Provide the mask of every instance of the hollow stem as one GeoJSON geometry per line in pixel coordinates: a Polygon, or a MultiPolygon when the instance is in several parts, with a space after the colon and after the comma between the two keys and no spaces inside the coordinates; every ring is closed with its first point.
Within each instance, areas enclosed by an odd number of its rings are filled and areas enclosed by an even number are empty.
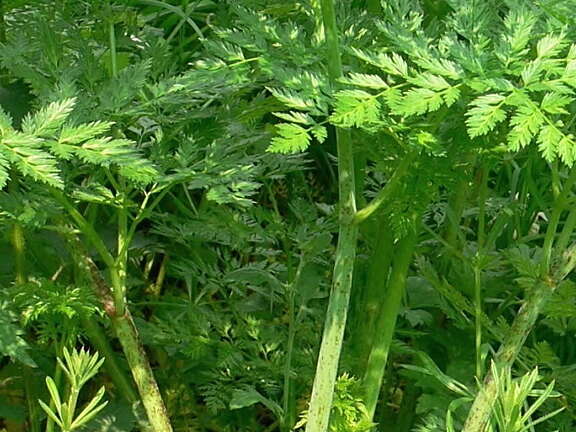
{"type": "Polygon", "coordinates": [[[372,421],[376,408],[384,375],[398,315],[405,289],[407,275],[413,252],[416,244],[417,234],[414,226],[407,235],[399,241],[396,247],[389,284],[385,293],[385,298],[374,329],[373,345],[369,355],[366,369],[363,379],[363,385],[365,396],[364,400],[368,415],[368,420],[372,421]]]}
{"type": "MultiPolygon", "coordinates": [[[[354,162],[351,135],[347,130],[337,129],[336,133],[338,160],[339,204],[340,208],[339,221],[339,233],[331,292],[312,392],[306,432],[324,432],[328,429],[330,414],[347,316],[356,253],[357,227],[353,220],[356,211],[354,162]]],[[[342,70],[335,13],[333,0],[321,0],[320,3],[326,44],[328,71],[333,84],[342,74],[342,70]]]]}

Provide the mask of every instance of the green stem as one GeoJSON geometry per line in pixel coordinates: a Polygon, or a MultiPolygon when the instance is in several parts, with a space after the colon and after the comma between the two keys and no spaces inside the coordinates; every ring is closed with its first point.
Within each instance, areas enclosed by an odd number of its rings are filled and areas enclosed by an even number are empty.
{"type": "Polygon", "coordinates": [[[357,309],[358,320],[359,322],[357,329],[352,333],[352,338],[356,340],[352,345],[358,353],[358,370],[364,373],[371,348],[373,344],[374,330],[375,322],[381,311],[382,305],[385,298],[383,294],[386,288],[390,271],[390,266],[394,252],[393,243],[394,239],[392,230],[386,223],[386,218],[382,217],[378,229],[375,245],[375,249],[370,259],[367,278],[366,285],[358,294],[361,297],[357,309]]]}
{"type": "Polygon", "coordinates": [[[129,377],[124,372],[119,363],[117,354],[113,349],[104,332],[100,325],[92,318],[86,317],[82,319],[82,325],[91,343],[98,352],[105,358],[104,367],[118,391],[131,405],[138,401],[138,396],[129,377]]]}
{"type": "MultiPolygon", "coordinates": [[[[55,371],[53,375],[54,381],[56,388],[60,389],[62,385],[62,370],[57,362],[56,364],[55,371]]],[[[47,417],[45,432],[54,432],[54,428],[55,424],[51,417],[47,417]]],[[[63,341],[58,341],[57,339],[55,349],[56,353],[56,357],[61,357],[63,349],[64,343],[63,341]]],[[[53,411],[55,408],[55,403],[51,398],[49,406],[53,411]]]]}
{"type": "Polygon", "coordinates": [[[361,223],[369,217],[382,206],[397,189],[401,181],[408,171],[408,169],[417,155],[417,152],[412,152],[404,158],[386,185],[381,189],[376,197],[365,207],[357,212],[354,218],[355,223],[361,223]]]}
{"type": "Polygon", "coordinates": [[[482,271],[482,263],[484,251],[485,237],[485,204],[487,192],[487,185],[488,171],[484,166],[480,170],[480,188],[478,200],[478,206],[479,210],[478,219],[477,248],[476,259],[474,264],[475,306],[475,339],[476,361],[476,376],[479,381],[483,375],[482,356],[481,350],[482,340],[482,285],[481,281],[482,271]]]}
{"type": "Polygon", "coordinates": [[[172,428],[158,387],[146,355],[139,339],[137,330],[127,307],[123,316],[116,316],[112,318],[113,325],[126,357],[146,411],[152,430],[156,432],[171,432],[172,428]]]}
{"type": "Polygon", "coordinates": [[[55,189],[52,189],[52,193],[56,200],[63,206],[82,233],[87,237],[89,241],[96,250],[108,268],[111,269],[115,268],[115,260],[108,250],[101,238],[94,228],[61,192],[55,189]]]}
{"type": "MultiPolygon", "coordinates": [[[[535,323],[541,309],[553,291],[552,287],[544,285],[536,287],[533,294],[524,304],[520,309],[515,319],[505,340],[495,356],[495,360],[496,364],[506,367],[512,365],[525,342],[535,323]]],[[[495,399],[497,390],[496,384],[490,371],[489,371],[484,381],[483,388],[477,395],[469,412],[468,416],[462,432],[484,432],[486,426],[489,420],[493,403],[495,399]]]]}
{"type": "MultiPolygon", "coordinates": [[[[541,310],[548,299],[552,294],[560,281],[553,278],[551,274],[551,259],[554,241],[557,231],[561,214],[565,207],[572,188],[576,180],[576,167],[573,167],[569,177],[565,183],[561,192],[555,201],[545,237],[543,249],[542,280],[536,283],[532,293],[520,308],[510,330],[495,357],[495,363],[501,367],[511,367],[535,324],[541,310]]],[[[492,375],[489,371],[485,378],[482,390],[477,395],[470,410],[462,432],[483,432],[489,420],[497,389],[492,375]]]]}
{"type": "MultiPolygon", "coordinates": [[[[347,316],[356,253],[357,225],[352,222],[356,212],[354,161],[350,131],[337,129],[336,133],[338,158],[339,204],[340,208],[339,221],[339,234],[331,293],[327,310],[327,314],[312,392],[306,432],[325,432],[328,428],[330,414],[347,316]]],[[[335,13],[333,0],[321,0],[320,3],[326,39],[328,71],[333,84],[342,74],[342,70],[335,13]]]]}
{"type": "Polygon", "coordinates": [[[368,415],[368,420],[372,421],[379,397],[381,387],[398,315],[405,289],[407,275],[413,252],[416,244],[417,234],[416,228],[412,226],[412,229],[404,238],[400,240],[396,248],[389,282],[385,297],[374,331],[374,340],[363,379],[363,385],[365,396],[364,400],[368,415]]]}
{"type": "Polygon", "coordinates": [[[120,180],[122,189],[120,193],[122,194],[122,208],[119,209],[118,214],[118,227],[117,248],[118,254],[115,263],[115,272],[118,278],[117,285],[113,285],[113,290],[116,312],[119,316],[124,314],[126,293],[126,279],[129,247],[128,228],[127,192],[123,179],[120,180]]]}
{"type": "MultiPolygon", "coordinates": [[[[119,273],[118,268],[119,261],[121,270],[127,256],[128,247],[124,235],[120,234],[118,247],[120,255],[118,262],[113,258],[101,238],[95,230],[78,211],[66,198],[63,194],[58,191],[53,190],[53,194],[68,212],[78,227],[96,249],[106,264],[111,278],[112,291],[114,298],[114,307],[111,314],[112,322],[126,357],[152,428],[156,432],[171,432],[172,428],[160,393],[147,357],[139,341],[138,333],[125,302],[125,273],[119,273]],[[121,254],[127,253],[125,257],[121,254]]],[[[119,230],[126,233],[127,217],[119,216],[119,230]]]]}
{"type": "Polygon", "coordinates": [[[12,225],[11,239],[15,257],[15,281],[17,285],[20,285],[26,283],[25,258],[25,240],[23,230],[21,225],[17,222],[12,225]]]}
{"type": "Polygon", "coordinates": [[[289,323],[287,349],[286,361],[284,371],[284,384],[283,401],[284,419],[283,430],[288,432],[292,430],[294,426],[296,418],[294,406],[294,393],[292,375],[292,363],[295,337],[296,335],[297,323],[295,309],[295,300],[296,290],[298,286],[305,263],[305,257],[301,256],[296,273],[290,288],[288,303],[288,313],[289,323]]]}
{"type": "Polygon", "coordinates": [[[116,42],[114,22],[109,22],[109,37],[110,47],[111,69],[111,74],[114,79],[117,75],[117,59],[116,42]]]}
{"type": "MultiPolygon", "coordinates": [[[[10,238],[14,252],[15,260],[15,281],[18,286],[27,282],[27,278],[25,264],[25,240],[23,228],[19,222],[15,221],[11,228],[10,238]]],[[[9,185],[10,192],[17,195],[19,187],[17,181],[18,176],[13,171],[12,175],[12,179],[9,185]]]]}
{"type": "Polygon", "coordinates": [[[547,274],[549,271],[552,255],[554,241],[562,212],[565,208],[567,200],[571,192],[572,187],[576,181],[576,166],[571,169],[569,177],[566,181],[561,192],[557,198],[548,224],[543,247],[543,262],[542,269],[544,274],[547,274]]]}

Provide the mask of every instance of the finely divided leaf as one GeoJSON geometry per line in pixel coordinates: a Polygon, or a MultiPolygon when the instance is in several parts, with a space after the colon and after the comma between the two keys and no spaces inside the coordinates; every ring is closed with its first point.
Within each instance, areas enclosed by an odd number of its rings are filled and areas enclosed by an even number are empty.
{"type": "Polygon", "coordinates": [[[506,112],[501,108],[507,97],[499,94],[489,94],[478,97],[470,103],[471,108],[466,114],[468,117],[466,121],[470,137],[473,138],[484,135],[493,130],[496,124],[506,119],[506,112]]]}
{"type": "Polygon", "coordinates": [[[508,135],[508,143],[512,151],[517,151],[527,146],[538,132],[545,119],[542,115],[539,110],[533,108],[531,104],[520,105],[511,119],[510,124],[512,127],[508,135]]]}
{"type": "Polygon", "coordinates": [[[304,111],[308,111],[312,110],[316,108],[316,104],[313,99],[308,99],[301,96],[292,90],[285,89],[267,88],[280,102],[284,103],[287,107],[304,111]]]}
{"type": "Polygon", "coordinates": [[[14,133],[2,139],[3,147],[3,152],[7,159],[16,166],[21,173],[29,176],[38,181],[43,182],[58,188],[63,188],[63,183],[60,177],[56,159],[50,154],[41,149],[39,146],[40,139],[23,133],[14,133]]]}
{"type": "Polygon", "coordinates": [[[537,44],[537,54],[538,58],[547,58],[555,56],[566,46],[566,43],[563,35],[545,35],[537,44]]]}
{"type": "Polygon", "coordinates": [[[406,61],[399,55],[395,53],[391,55],[380,53],[375,53],[369,52],[355,48],[351,49],[352,54],[366,62],[375,66],[381,69],[388,74],[392,75],[396,75],[404,77],[408,77],[408,67],[406,61]]]}
{"type": "Polygon", "coordinates": [[[444,101],[448,107],[452,106],[460,97],[460,92],[459,88],[455,86],[456,87],[451,87],[447,89],[443,92],[444,101]]]}
{"type": "Polygon", "coordinates": [[[45,136],[54,133],[57,129],[61,127],[74,107],[75,99],[67,99],[62,101],[52,103],[35,114],[26,116],[22,124],[22,129],[24,133],[37,136],[45,136]]]}
{"type": "Polygon", "coordinates": [[[308,132],[308,130],[296,124],[281,123],[276,126],[278,132],[278,136],[274,137],[270,145],[267,150],[268,152],[288,154],[301,152],[307,149],[310,143],[311,138],[308,132]]]}
{"type": "Polygon", "coordinates": [[[408,116],[422,114],[435,111],[441,107],[444,101],[442,92],[437,92],[433,90],[425,88],[416,88],[408,91],[398,102],[394,107],[391,107],[395,113],[408,116]]]}
{"type": "Polygon", "coordinates": [[[452,86],[442,76],[431,74],[433,73],[425,72],[409,80],[412,83],[420,87],[426,88],[437,91],[446,89],[452,86]]]}
{"type": "Polygon", "coordinates": [[[525,86],[530,84],[538,79],[543,69],[544,64],[541,60],[537,59],[529,62],[525,65],[521,73],[522,80],[525,86]]]}
{"type": "Polygon", "coordinates": [[[286,121],[297,123],[305,125],[312,125],[316,123],[312,117],[305,113],[294,111],[290,111],[289,113],[279,112],[275,112],[272,114],[286,121]]]}
{"type": "Polygon", "coordinates": [[[108,131],[113,124],[113,122],[97,121],[77,126],[65,126],[62,130],[59,137],[58,142],[66,144],[78,144],[108,131]]]}
{"type": "Polygon", "coordinates": [[[557,153],[558,144],[565,137],[558,129],[558,128],[552,125],[546,125],[541,128],[538,138],[539,149],[543,155],[546,160],[550,162],[553,161],[557,153]]]}
{"type": "Polygon", "coordinates": [[[380,104],[375,96],[362,90],[347,90],[336,93],[335,111],[330,118],[335,125],[342,127],[359,127],[368,126],[380,120],[380,104]]]}
{"type": "Polygon", "coordinates": [[[563,162],[571,167],[576,159],[576,144],[572,135],[563,135],[563,136],[558,143],[557,152],[560,158],[563,162]]]}
{"type": "Polygon", "coordinates": [[[9,178],[9,162],[5,155],[2,153],[2,149],[0,146],[0,189],[4,188],[6,185],[9,178]]]}
{"type": "Polygon", "coordinates": [[[314,126],[311,130],[311,132],[314,137],[319,143],[323,143],[327,137],[327,131],[326,127],[318,125],[314,126]]]}
{"type": "Polygon", "coordinates": [[[13,126],[12,128],[13,121],[10,115],[3,110],[1,106],[0,107],[0,134],[4,135],[12,131],[13,131],[13,126]]]}
{"type": "Polygon", "coordinates": [[[503,37],[505,42],[508,46],[511,54],[521,53],[527,46],[530,41],[534,25],[536,24],[537,19],[533,12],[526,8],[513,8],[505,18],[504,23],[507,30],[503,37]]]}
{"type": "Polygon", "coordinates": [[[140,152],[134,148],[134,143],[127,139],[112,139],[108,137],[102,137],[89,140],[76,148],[75,153],[83,160],[87,162],[106,167],[115,164],[120,168],[120,174],[132,180],[145,184],[154,180],[158,174],[151,162],[141,156],[140,152]]]}
{"type": "Polygon", "coordinates": [[[545,111],[550,114],[568,114],[568,111],[564,107],[572,102],[573,98],[569,97],[569,96],[556,93],[547,93],[544,97],[541,103],[541,108],[545,111]]]}
{"type": "Polygon", "coordinates": [[[157,180],[160,175],[152,163],[148,160],[143,158],[132,159],[123,163],[119,163],[119,174],[137,183],[144,184],[148,184],[157,180]]]}
{"type": "Polygon", "coordinates": [[[378,75],[358,73],[350,73],[348,77],[340,79],[342,83],[354,85],[361,87],[376,89],[383,89],[389,87],[387,83],[378,75]]]}

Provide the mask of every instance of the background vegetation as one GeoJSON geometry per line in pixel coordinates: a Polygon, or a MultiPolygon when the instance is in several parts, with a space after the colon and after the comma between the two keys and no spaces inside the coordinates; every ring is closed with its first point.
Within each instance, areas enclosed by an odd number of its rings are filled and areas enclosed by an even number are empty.
{"type": "Polygon", "coordinates": [[[576,424],[576,284],[571,272],[576,264],[576,167],[576,0],[301,0],[146,0],[42,1],[3,0],[0,9],[0,431],[62,431],[335,432],[476,432],[573,431],[576,424]]]}

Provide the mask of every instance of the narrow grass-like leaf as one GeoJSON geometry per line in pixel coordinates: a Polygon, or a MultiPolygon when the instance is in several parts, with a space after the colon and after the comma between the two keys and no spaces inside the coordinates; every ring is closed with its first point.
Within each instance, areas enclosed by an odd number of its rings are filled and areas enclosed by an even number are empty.
{"type": "Polygon", "coordinates": [[[61,428],[63,427],[63,424],[59,418],[50,408],[50,407],[41,400],[38,400],[38,404],[39,403],[41,407],[52,420],[61,428]]]}

